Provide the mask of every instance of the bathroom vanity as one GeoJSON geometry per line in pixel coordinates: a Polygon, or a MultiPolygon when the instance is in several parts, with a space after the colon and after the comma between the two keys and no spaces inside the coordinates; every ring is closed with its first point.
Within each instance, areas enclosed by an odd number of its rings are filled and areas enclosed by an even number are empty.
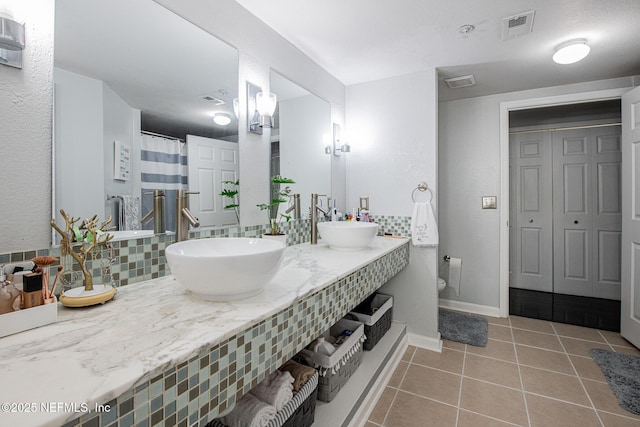
{"type": "Polygon", "coordinates": [[[350,311],[360,302],[409,264],[409,245],[407,239],[376,237],[372,245],[364,250],[349,252],[334,250],[321,243],[317,245],[303,244],[287,247],[280,271],[259,295],[231,302],[217,303],[195,299],[170,276],[119,288],[114,300],[101,306],[79,309],[59,307],[57,323],[0,339],[0,366],[3,384],[11,384],[0,389],[0,400],[3,404],[0,424],[18,426],[90,425],[94,426],[154,424],[162,422],[166,425],[202,425],[231,406],[245,393],[350,311]]]}

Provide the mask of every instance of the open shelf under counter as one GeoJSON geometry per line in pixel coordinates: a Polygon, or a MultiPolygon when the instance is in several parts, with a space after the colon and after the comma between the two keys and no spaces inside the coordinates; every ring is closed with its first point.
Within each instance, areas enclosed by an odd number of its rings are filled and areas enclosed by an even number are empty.
{"type": "Polygon", "coordinates": [[[408,347],[407,330],[406,324],[394,321],[390,328],[371,351],[364,351],[361,364],[356,370],[331,402],[316,402],[316,409],[314,425],[342,427],[364,425],[368,416],[389,379],[395,370],[408,347]]]}

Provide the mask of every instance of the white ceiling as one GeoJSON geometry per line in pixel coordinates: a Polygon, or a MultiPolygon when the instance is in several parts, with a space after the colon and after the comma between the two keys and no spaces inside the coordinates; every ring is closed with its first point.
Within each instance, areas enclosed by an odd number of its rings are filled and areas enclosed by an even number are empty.
{"type": "Polygon", "coordinates": [[[304,52],[330,73],[347,85],[411,73],[436,67],[440,75],[439,99],[447,100],[640,74],[640,0],[324,0],[235,0],[304,52]],[[583,61],[570,65],[558,65],[552,62],[551,57],[557,45],[574,38],[586,38],[591,46],[591,54],[583,61]],[[519,14],[534,9],[533,31],[529,34],[505,41],[501,41],[501,22],[503,18],[519,14]],[[477,86],[452,90],[442,83],[442,78],[474,73],[477,86]],[[464,38],[457,28],[468,24],[476,28],[464,38]]]}

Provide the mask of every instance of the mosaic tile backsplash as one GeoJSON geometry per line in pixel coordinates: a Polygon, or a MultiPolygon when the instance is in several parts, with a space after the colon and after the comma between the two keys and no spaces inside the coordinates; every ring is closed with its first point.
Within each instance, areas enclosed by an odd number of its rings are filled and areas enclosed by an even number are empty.
{"type": "MultiPolygon", "coordinates": [[[[94,284],[102,284],[106,281],[116,286],[124,286],[134,283],[162,277],[170,273],[167,266],[164,251],[167,246],[175,242],[175,235],[167,234],[142,238],[116,241],[112,243],[114,263],[110,263],[110,275],[105,276],[103,271],[109,257],[107,248],[97,252],[93,260],[87,260],[87,266],[94,278],[94,284]]],[[[78,265],[67,254],[66,259],[62,259],[59,246],[45,249],[0,254],[0,265],[30,260],[35,257],[48,255],[60,258],[60,262],[74,272],[74,274],[66,273],[62,277],[66,289],[82,285],[82,276],[78,265]]],[[[225,237],[258,237],[269,230],[269,224],[242,227],[235,226],[213,229],[190,231],[189,239],[225,237]]],[[[377,216],[373,218],[379,225],[379,234],[388,233],[405,237],[410,237],[410,217],[392,216],[377,216]]],[[[287,234],[287,245],[294,245],[310,241],[310,219],[300,219],[283,223],[282,228],[287,234]]],[[[50,277],[52,281],[57,271],[57,263],[50,266],[50,277]]]]}

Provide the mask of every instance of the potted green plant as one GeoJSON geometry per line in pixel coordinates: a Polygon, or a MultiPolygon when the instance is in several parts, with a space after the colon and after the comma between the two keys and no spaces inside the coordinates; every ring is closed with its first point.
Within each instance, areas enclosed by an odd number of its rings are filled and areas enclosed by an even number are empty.
{"type": "Polygon", "coordinates": [[[222,184],[231,186],[231,188],[226,188],[222,190],[219,194],[221,196],[230,199],[229,204],[225,205],[223,209],[233,209],[239,224],[239,202],[237,197],[239,192],[239,180],[235,181],[223,181],[222,184]]]}
{"type": "Polygon", "coordinates": [[[255,205],[262,210],[266,210],[269,218],[270,232],[265,234],[273,236],[282,235],[279,225],[279,221],[282,217],[288,222],[292,216],[278,212],[280,204],[288,202],[291,192],[291,188],[288,186],[281,188],[282,185],[291,184],[295,184],[294,180],[277,175],[271,177],[272,191],[272,199],[270,203],[261,204],[255,205]]]}

